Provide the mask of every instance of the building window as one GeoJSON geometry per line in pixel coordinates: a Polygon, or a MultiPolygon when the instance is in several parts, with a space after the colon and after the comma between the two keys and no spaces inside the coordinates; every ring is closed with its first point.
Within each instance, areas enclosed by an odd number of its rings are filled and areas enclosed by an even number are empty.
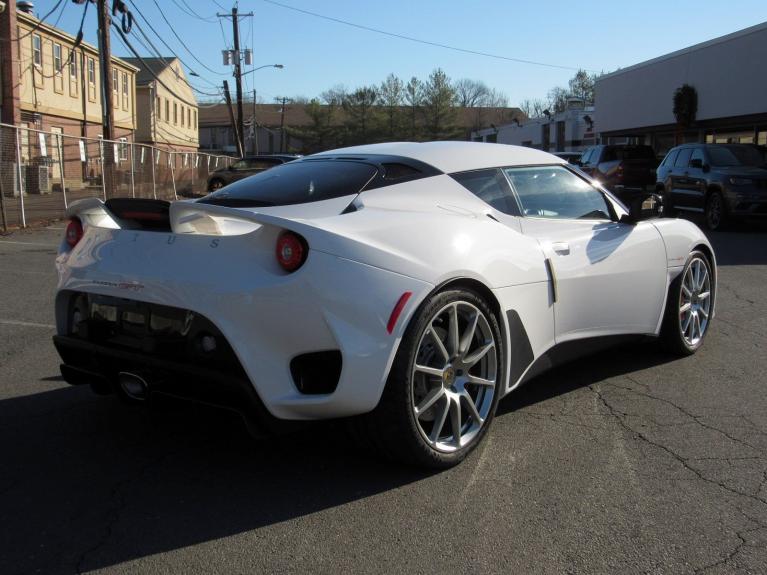
{"type": "Polygon", "coordinates": [[[187,108],[187,124],[190,128],[192,127],[191,120],[191,108],[187,108]]]}
{"type": "Polygon", "coordinates": [[[129,96],[129,78],[127,73],[123,72],[122,77],[122,103],[123,109],[127,110],[128,106],[129,96]]]}
{"type": "Polygon", "coordinates": [[[70,75],[70,80],[77,82],[77,60],[76,53],[73,51],[70,55],[69,69],[70,75]]]}
{"type": "Polygon", "coordinates": [[[127,138],[123,137],[119,139],[118,152],[119,150],[119,160],[124,161],[128,161],[128,142],[127,138]]]}
{"type": "Polygon", "coordinates": [[[32,37],[33,63],[37,66],[42,66],[42,45],[41,36],[37,34],[33,34],[32,37]]]}
{"type": "Polygon", "coordinates": [[[181,126],[184,127],[185,125],[185,110],[183,105],[181,105],[180,107],[180,111],[181,113],[180,115],[181,119],[181,126]]]}
{"type": "Polygon", "coordinates": [[[175,101],[173,107],[173,122],[175,126],[178,122],[178,105],[175,101]]]}
{"type": "Polygon", "coordinates": [[[170,121],[170,103],[168,99],[166,99],[165,102],[165,121],[168,122],[170,121]]]}
{"type": "Polygon", "coordinates": [[[62,48],[61,44],[55,43],[53,45],[54,68],[54,72],[59,75],[62,71],[62,48]]]}
{"type": "Polygon", "coordinates": [[[197,111],[195,110],[193,114],[194,124],[192,125],[196,126],[197,124],[197,111]]]}
{"type": "Polygon", "coordinates": [[[119,91],[119,75],[117,70],[112,70],[113,91],[116,95],[119,91]]]}
{"type": "Polygon", "coordinates": [[[88,58],[88,80],[89,84],[94,85],[95,83],[95,60],[92,58],[88,58]]]}
{"type": "Polygon", "coordinates": [[[156,98],[156,118],[157,120],[161,119],[161,99],[158,95],[156,98]]]}

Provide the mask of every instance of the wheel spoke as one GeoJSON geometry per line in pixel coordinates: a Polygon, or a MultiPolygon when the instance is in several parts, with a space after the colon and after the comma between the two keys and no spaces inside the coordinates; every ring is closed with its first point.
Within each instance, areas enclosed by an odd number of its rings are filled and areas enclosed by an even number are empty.
{"type": "Polygon", "coordinates": [[[450,399],[444,403],[444,405],[439,416],[435,418],[434,423],[429,438],[432,443],[436,443],[438,440],[441,432],[446,420],[450,407],[450,399]]]}
{"type": "MultiPolygon", "coordinates": [[[[691,290],[686,286],[684,282],[683,282],[682,286],[682,290],[684,294],[687,298],[690,298],[691,296],[691,290]]],[[[688,278],[685,278],[685,282],[686,280],[688,278]]]]}
{"type": "Polygon", "coordinates": [[[687,314],[685,318],[682,322],[681,329],[683,335],[686,334],[691,323],[692,318],[692,314],[691,312],[687,314]]]}
{"type": "Polygon", "coordinates": [[[469,323],[462,337],[461,336],[459,355],[464,356],[464,358],[470,347],[474,337],[479,317],[479,313],[474,313],[472,318],[469,323]]]}
{"type": "Polygon", "coordinates": [[[697,287],[698,290],[702,290],[708,278],[708,273],[706,269],[701,265],[702,270],[699,276],[699,281],[696,287],[697,287]]]}
{"type": "Polygon", "coordinates": [[[702,307],[700,307],[698,311],[704,316],[704,318],[708,319],[709,315],[708,311],[702,307]]]}
{"type": "Polygon", "coordinates": [[[495,381],[493,381],[468,374],[466,376],[467,381],[472,384],[479,385],[492,388],[495,387],[495,381]]]}
{"type": "Polygon", "coordinates": [[[429,334],[438,350],[446,363],[450,361],[450,357],[444,345],[432,324],[429,328],[429,334]]]}
{"type": "Polygon", "coordinates": [[[693,313],[693,318],[692,322],[693,324],[691,332],[691,339],[694,340],[696,339],[696,332],[698,338],[700,335],[700,326],[699,317],[697,313],[693,313]]]}
{"type": "Polygon", "coordinates": [[[460,448],[461,442],[461,408],[459,400],[450,400],[450,411],[451,425],[453,432],[453,439],[456,446],[460,448]]]}
{"type": "Polygon", "coordinates": [[[416,364],[414,367],[415,371],[427,374],[438,378],[441,380],[443,375],[443,371],[442,369],[419,365],[416,364]]]}
{"type": "Polygon", "coordinates": [[[444,394],[444,389],[441,385],[433,389],[427,394],[421,404],[415,408],[416,415],[420,417],[424,413],[432,407],[444,394]]]}
{"type": "Polygon", "coordinates": [[[700,300],[704,300],[710,297],[710,291],[706,291],[704,292],[699,293],[698,298],[700,300]]]}
{"type": "Polygon", "coordinates": [[[464,363],[467,369],[470,368],[480,361],[489,351],[495,347],[495,343],[491,341],[478,349],[473,353],[471,355],[464,358],[464,363]]]}
{"type": "Polygon", "coordinates": [[[458,317],[457,303],[449,309],[449,327],[448,334],[449,350],[453,357],[457,357],[460,353],[458,317]]]}
{"type": "MultiPolygon", "coordinates": [[[[690,310],[692,304],[689,301],[681,306],[679,312],[681,313],[679,314],[684,313],[690,310]]],[[[419,366],[416,366],[416,370],[418,367],[419,366]]]]}
{"type": "Polygon", "coordinates": [[[462,396],[464,400],[470,416],[474,419],[475,422],[481,425],[484,421],[480,415],[477,409],[473,399],[469,393],[463,393],[462,396]]]}

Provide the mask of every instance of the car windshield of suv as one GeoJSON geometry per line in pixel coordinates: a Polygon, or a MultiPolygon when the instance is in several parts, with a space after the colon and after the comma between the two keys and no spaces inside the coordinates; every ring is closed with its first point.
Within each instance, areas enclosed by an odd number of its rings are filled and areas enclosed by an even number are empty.
{"type": "Polygon", "coordinates": [[[377,173],[377,169],[374,165],[357,161],[327,160],[311,160],[286,163],[238,181],[199,200],[201,203],[245,207],[281,206],[313,202],[359,193],[377,173]]]}
{"type": "Polygon", "coordinates": [[[756,149],[746,146],[710,146],[707,151],[711,165],[723,167],[734,166],[760,166],[764,165],[764,161],[756,149]]]}

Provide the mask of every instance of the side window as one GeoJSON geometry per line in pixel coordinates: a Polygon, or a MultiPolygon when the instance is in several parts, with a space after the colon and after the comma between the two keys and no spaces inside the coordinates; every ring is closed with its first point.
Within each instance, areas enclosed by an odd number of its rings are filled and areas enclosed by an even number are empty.
{"type": "Polygon", "coordinates": [[[679,151],[679,155],[678,155],[674,164],[675,167],[687,167],[692,153],[692,148],[684,148],[679,151]]]}
{"type": "Polygon", "coordinates": [[[587,164],[589,161],[590,157],[594,150],[594,148],[588,148],[583,152],[581,157],[580,160],[581,164],[587,164]]]}
{"type": "Polygon", "coordinates": [[[603,194],[587,182],[565,168],[557,166],[544,166],[540,167],[507,168],[503,170],[509,178],[518,197],[525,216],[557,219],[610,219],[610,209],[607,201],[603,194]]]}
{"type": "Polygon", "coordinates": [[[662,162],[662,166],[669,167],[673,166],[676,159],[680,150],[676,149],[670,151],[662,162]]]}
{"type": "Polygon", "coordinates": [[[697,159],[701,161],[701,163],[705,163],[705,159],[704,155],[703,150],[702,148],[694,148],[691,156],[690,161],[697,159]]]}
{"type": "Polygon", "coordinates": [[[235,170],[243,170],[248,168],[248,162],[245,160],[241,160],[236,162],[230,167],[235,170]]]}
{"type": "Polygon", "coordinates": [[[602,160],[603,162],[618,161],[618,156],[615,148],[611,147],[605,148],[602,160]]]}
{"type": "Polygon", "coordinates": [[[453,174],[450,176],[479,198],[497,210],[510,215],[520,215],[518,207],[507,181],[498,169],[486,169],[453,174]]]}

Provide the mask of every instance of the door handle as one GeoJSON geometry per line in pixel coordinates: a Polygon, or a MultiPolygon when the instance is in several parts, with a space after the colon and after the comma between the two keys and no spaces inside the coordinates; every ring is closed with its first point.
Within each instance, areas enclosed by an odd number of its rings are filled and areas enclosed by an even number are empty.
{"type": "Polygon", "coordinates": [[[565,242],[555,242],[551,244],[552,250],[558,254],[563,255],[569,255],[570,249],[569,243],[565,242]]]}

